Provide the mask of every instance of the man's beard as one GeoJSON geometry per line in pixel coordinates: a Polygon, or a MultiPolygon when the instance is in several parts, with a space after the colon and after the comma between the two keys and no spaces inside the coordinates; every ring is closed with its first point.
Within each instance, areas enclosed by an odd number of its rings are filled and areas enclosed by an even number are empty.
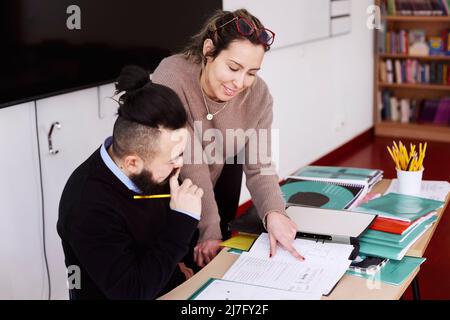
{"type": "Polygon", "coordinates": [[[176,173],[177,169],[175,169],[170,173],[168,177],[161,182],[156,182],[152,174],[149,170],[145,169],[139,174],[131,175],[130,180],[140,189],[143,194],[148,195],[159,194],[170,193],[169,181],[172,176],[176,173]]]}

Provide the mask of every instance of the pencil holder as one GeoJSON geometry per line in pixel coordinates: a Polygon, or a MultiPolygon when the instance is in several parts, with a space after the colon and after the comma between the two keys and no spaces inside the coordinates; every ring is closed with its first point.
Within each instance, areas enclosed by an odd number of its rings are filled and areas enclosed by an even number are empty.
{"type": "Polygon", "coordinates": [[[396,169],[397,171],[398,187],[399,193],[409,195],[420,195],[422,178],[423,174],[423,169],[419,171],[407,171],[396,169]]]}

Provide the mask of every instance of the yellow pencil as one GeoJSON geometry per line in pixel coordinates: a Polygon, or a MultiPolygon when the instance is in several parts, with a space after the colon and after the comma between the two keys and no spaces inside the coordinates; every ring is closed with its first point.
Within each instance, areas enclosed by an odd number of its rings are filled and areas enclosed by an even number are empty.
{"type": "Polygon", "coordinates": [[[388,145],[387,148],[387,149],[393,160],[396,165],[396,168],[400,169],[400,167],[397,159],[393,152],[389,147],[388,145]]]}
{"type": "Polygon", "coordinates": [[[423,167],[423,161],[424,159],[427,146],[427,142],[425,142],[422,152],[420,156],[418,166],[419,166],[418,170],[421,170],[423,167]]]}
{"type": "Polygon", "coordinates": [[[133,199],[146,199],[163,198],[169,198],[172,196],[169,194],[159,194],[157,195],[137,195],[133,196],[133,199]]]}

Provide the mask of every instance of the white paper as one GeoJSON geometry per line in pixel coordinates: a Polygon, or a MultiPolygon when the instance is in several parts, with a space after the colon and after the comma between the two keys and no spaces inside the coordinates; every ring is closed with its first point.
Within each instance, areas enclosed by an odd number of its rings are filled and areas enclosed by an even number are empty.
{"type": "Polygon", "coordinates": [[[294,242],[294,246],[300,254],[305,257],[305,261],[300,261],[292,256],[289,252],[278,246],[275,256],[268,258],[269,246],[269,242],[267,233],[263,233],[256,241],[249,252],[244,252],[225,274],[223,279],[233,281],[301,293],[328,294],[339,280],[345,273],[351,262],[348,258],[354,246],[342,244],[317,242],[309,240],[297,239],[294,242]]]}
{"type": "MultiPolygon", "coordinates": [[[[450,183],[446,181],[429,181],[423,180],[421,186],[421,191],[419,196],[425,198],[441,201],[445,201],[447,195],[450,190],[450,183]]],[[[392,193],[398,193],[398,179],[393,179],[390,185],[385,194],[392,193]]]]}
{"type": "Polygon", "coordinates": [[[294,292],[259,286],[249,285],[247,284],[218,279],[215,279],[193,299],[195,300],[318,300],[322,297],[320,293],[304,293],[294,292]]]}

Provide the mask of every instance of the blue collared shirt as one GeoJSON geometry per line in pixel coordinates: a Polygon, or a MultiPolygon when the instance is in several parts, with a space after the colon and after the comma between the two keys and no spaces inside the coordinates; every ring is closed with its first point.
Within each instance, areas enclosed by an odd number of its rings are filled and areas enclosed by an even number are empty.
{"type": "MultiPolygon", "coordinates": [[[[142,194],[142,192],[134,183],[131,179],[122,172],[112,159],[106,150],[112,145],[112,137],[107,137],[104,143],[101,147],[100,151],[101,157],[105,164],[118,179],[130,190],[136,193],[142,194]]],[[[200,219],[199,215],[192,213],[180,210],[174,210],[187,215],[197,220],[201,220],[200,219]]]]}

